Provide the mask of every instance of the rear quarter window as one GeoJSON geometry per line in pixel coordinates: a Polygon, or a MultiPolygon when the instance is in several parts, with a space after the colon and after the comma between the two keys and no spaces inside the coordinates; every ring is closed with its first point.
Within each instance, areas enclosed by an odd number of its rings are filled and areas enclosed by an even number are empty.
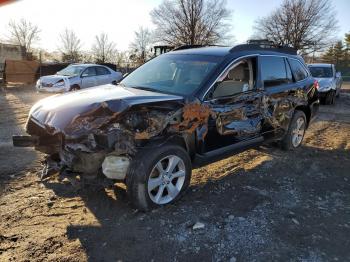
{"type": "Polygon", "coordinates": [[[308,77],[308,73],[304,66],[303,66],[301,62],[295,59],[288,59],[289,62],[296,82],[299,81],[303,80],[308,77]]]}

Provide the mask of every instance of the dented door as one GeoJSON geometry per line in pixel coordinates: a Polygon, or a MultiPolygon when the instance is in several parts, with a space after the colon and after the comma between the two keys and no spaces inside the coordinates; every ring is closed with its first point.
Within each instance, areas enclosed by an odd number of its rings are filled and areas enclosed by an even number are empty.
{"type": "Polygon", "coordinates": [[[252,138],[254,138],[260,135],[262,123],[261,104],[263,93],[262,91],[253,90],[228,97],[214,99],[208,102],[210,108],[212,113],[208,121],[208,132],[205,143],[205,151],[210,151],[221,147],[226,146],[252,138]]]}

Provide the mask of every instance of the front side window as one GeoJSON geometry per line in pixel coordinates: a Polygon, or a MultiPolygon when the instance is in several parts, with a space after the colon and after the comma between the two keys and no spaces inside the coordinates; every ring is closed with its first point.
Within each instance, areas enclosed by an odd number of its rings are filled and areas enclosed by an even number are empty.
{"type": "Polygon", "coordinates": [[[333,76],[333,72],[332,67],[318,66],[309,66],[309,69],[312,76],[316,78],[331,78],[333,76]]]}
{"type": "Polygon", "coordinates": [[[187,95],[191,94],[198,89],[201,84],[205,79],[213,70],[218,63],[222,61],[222,57],[201,55],[171,54],[166,54],[153,59],[143,65],[128,75],[120,84],[124,86],[153,91],[183,95],[187,95]]]}
{"type": "Polygon", "coordinates": [[[261,73],[262,79],[264,83],[264,87],[269,87],[278,86],[283,84],[290,83],[291,81],[290,77],[287,72],[286,67],[285,61],[283,57],[267,56],[262,56],[261,58],[260,56],[261,73]]]}
{"type": "Polygon", "coordinates": [[[240,61],[235,64],[222,76],[222,80],[216,83],[215,89],[212,95],[213,98],[226,97],[249,91],[253,89],[255,85],[256,65],[256,58],[251,58],[249,59],[244,59],[240,61]]]}
{"type": "Polygon", "coordinates": [[[96,76],[96,71],[94,67],[90,67],[88,68],[84,71],[82,75],[83,77],[87,77],[96,76]]]}
{"type": "Polygon", "coordinates": [[[295,80],[296,81],[300,81],[306,78],[307,78],[308,74],[307,70],[304,67],[298,60],[294,59],[289,59],[289,62],[292,70],[294,74],[295,80]]]}

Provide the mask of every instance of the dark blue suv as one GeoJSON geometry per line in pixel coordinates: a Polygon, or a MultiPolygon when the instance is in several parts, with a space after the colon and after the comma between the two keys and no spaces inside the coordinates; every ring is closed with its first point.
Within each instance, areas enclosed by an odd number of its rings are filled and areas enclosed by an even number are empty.
{"type": "Polygon", "coordinates": [[[91,88],[72,93],[46,98],[32,107],[27,122],[27,136],[13,136],[14,146],[32,146],[48,155],[42,177],[59,171],[62,176],[98,176],[106,177],[114,181],[123,181],[127,186],[127,190],[132,201],[139,209],[146,210],[153,207],[170,203],[179,198],[190,183],[192,167],[206,164],[256,145],[265,141],[278,140],[284,149],[294,149],[300,146],[307,128],[318,109],[319,104],[317,86],[302,58],[292,48],[270,47],[253,44],[246,44],[233,47],[202,47],[194,48],[182,47],[153,59],[143,65],[122,80],[118,86],[108,85],[91,88]]]}

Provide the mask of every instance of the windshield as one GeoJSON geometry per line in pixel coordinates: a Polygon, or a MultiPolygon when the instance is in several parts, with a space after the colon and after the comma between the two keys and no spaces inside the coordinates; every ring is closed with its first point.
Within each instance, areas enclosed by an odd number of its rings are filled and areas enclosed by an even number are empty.
{"type": "Polygon", "coordinates": [[[79,66],[69,66],[67,67],[62,70],[57,72],[56,74],[58,75],[69,76],[80,75],[82,71],[83,71],[85,67],[79,66]]]}
{"type": "Polygon", "coordinates": [[[331,67],[320,67],[310,66],[309,69],[313,77],[320,78],[329,78],[333,77],[333,71],[331,67]]]}
{"type": "Polygon", "coordinates": [[[192,93],[200,86],[203,81],[212,71],[217,64],[221,61],[222,57],[199,55],[190,55],[169,54],[165,55],[162,55],[151,60],[134,71],[123,80],[121,84],[127,87],[131,87],[148,90],[181,95],[188,95],[192,93]]]}

